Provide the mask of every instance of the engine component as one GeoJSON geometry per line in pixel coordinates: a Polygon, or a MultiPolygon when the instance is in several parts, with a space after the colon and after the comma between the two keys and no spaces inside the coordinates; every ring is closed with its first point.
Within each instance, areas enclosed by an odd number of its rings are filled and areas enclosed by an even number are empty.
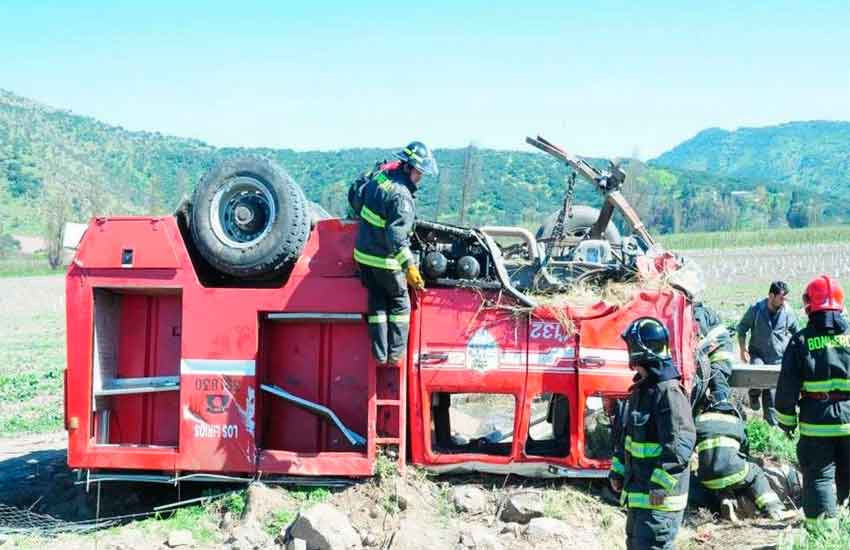
{"type": "Polygon", "coordinates": [[[459,278],[464,279],[475,279],[480,273],[480,265],[477,259],[472,256],[462,256],[457,263],[457,273],[459,278]]]}
{"type": "Polygon", "coordinates": [[[610,262],[612,258],[610,243],[604,240],[584,240],[576,247],[575,256],[579,260],[584,262],[602,264],[610,262]]]}
{"type": "Polygon", "coordinates": [[[447,259],[441,252],[433,251],[425,255],[423,270],[427,278],[433,279],[441,277],[446,273],[447,267],[447,259]]]}

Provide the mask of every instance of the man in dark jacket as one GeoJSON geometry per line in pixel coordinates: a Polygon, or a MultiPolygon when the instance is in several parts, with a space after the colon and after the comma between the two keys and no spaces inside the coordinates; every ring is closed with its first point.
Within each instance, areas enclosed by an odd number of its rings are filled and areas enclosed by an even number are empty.
{"type": "Polygon", "coordinates": [[[409,246],[415,218],[414,194],[423,175],[438,175],[437,165],[428,147],[420,142],[412,142],[396,155],[399,160],[381,164],[354,182],[348,195],[350,205],[360,219],[353,259],[359,264],[361,279],[368,292],[368,324],[373,354],[378,364],[401,365],[405,359],[410,309],[410,301],[407,287],[408,283],[416,289],[424,289],[424,281],[413,259],[409,246]]]}
{"type": "MultiPolygon", "coordinates": [[[[798,329],[795,315],[785,304],[788,291],[788,285],[781,281],[775,281],[770,285],[768,297],[750,306],[738,325],[737,329],[741,361],[757,365],[779,365],[782,361],[782,356],[790,338],[798,329]],[[746,341],[749,332],[749,342],[746,341]]],[[[762,407],[765,420],[771,425],[777,425],[774,403],[774,389],[751,389],[749,393],[751,406],[755,411],[762,407]],[[761,405],[758,401],[761,396],[761,405]]]]}
{"type": "Polygon", "coordinates": [[[694,418],[697,439],[696,450],[699,456],[698,479],[703,493],[707,495],[708,505],[712,507],[719,505],[729,508],[721,509],[722,515],[735,522],[734,500],[740,493],[752,498],[758,509],[768,514],[773,520],[785,519],[784,507],[759,466],[748,460],[748,441],[744,422],[739,413],[729,401],[708,401],[708,406],[694,418]]]}
{"type": "Polygon", "coordinates": [[[803,298],[808,320],[806,328],[794,335],[784,355],[776,395],[776,405],[780,426],[791,436],[798,427],[800,432],[797,454],[803,477],[803,505],[807,528],[816,531],[823,527],[834,527],[837,523],[836,503],[844,503],[850,493],[850,327],[841,314],[844,308],[844,292],[836,279],[823,275],[814,279],[807,285],[803,298]]]}
{"type": "Polygon", "coordinates": [[[643,317],[632,322],[622,335],[628,347],[630,367],[637,371],[628,401],[624,408],[609,479],[613,490],[621,493],[621,503],[627,507],[626,544],[628,550],[671,550],[687,503],[689,480],[688,465],[695,445],[695,433],[690,404],[680,383],[681,376],[670,356],[667,329],[655,318],[643,317]]]}
{"type": "Polygon", "coordinates": [[[697,347],[706,353],[710,363],[710,376],[708,385],[712,398],[716,403],[728,399],[731,393],[729,382],[732,372],[732,362],[734,358],[734,347],[727,328],[723,325],[719,315],[712,308],[700,302],[694,304],[694,317],[697,322],[701,339],[697,347]]]}

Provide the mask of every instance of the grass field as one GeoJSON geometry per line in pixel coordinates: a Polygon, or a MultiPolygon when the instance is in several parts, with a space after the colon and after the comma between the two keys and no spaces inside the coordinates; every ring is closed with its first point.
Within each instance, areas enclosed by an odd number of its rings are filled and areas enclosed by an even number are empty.
{"type": "Polygon", "coordinates": [[[717,309],[727,321],[736,320],[743,314],[747,306],[756,300],[766,297],[771,281],[782,280],[790,285],[790,307],[799,312],[802,307],[802,293],[807,282],[817,275],[828,274],[838,278],[847,289],[850,284],[850,244],[822,244],[800,245],[690,250],[683,254],[696,261],[704,274],[706,285],[705,301],[717,309]]]}
{"type": "Polygon", "coordinates": [[[16,254],[0,258],[0,277],[20,277],[40,275],[45,275],[60,274],[64,273],[64,268],[53,270],[49,267],[46,256],[42,254],[33,255],[16,254]]]}
{"type": "Polygon", "coordinates": [[[850,225],[803,228],[799,229],[781,228],[752,231],[696,233],[682,233],[660,236],[661,241],[669,250],[720,249],[746,247],[783,246],[793,246],[834,243],[850,243],[850,225]]]}
{"type": "Polygon", "coordinates": [[[65,341],[64,276],[40,276],[36,277],[14,277],[0,278],[0,375],[0,436],[16,434],[54,431],[62,429],[63,370],[65,365],[65,341]]]}

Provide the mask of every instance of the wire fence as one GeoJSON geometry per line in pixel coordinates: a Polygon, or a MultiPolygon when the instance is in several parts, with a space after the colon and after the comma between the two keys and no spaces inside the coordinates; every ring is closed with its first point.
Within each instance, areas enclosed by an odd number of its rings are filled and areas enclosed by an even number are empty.
{"type": "Polygon", "coordinates": [[[84,533],[116,525],[125,518],[106,518],[78,521],[68,521],[56,518],[49,515],[37,513],[30,510],[23,510],[0,503],[0,535],[31,535],[52,536],[69,533],[84,533]]]}

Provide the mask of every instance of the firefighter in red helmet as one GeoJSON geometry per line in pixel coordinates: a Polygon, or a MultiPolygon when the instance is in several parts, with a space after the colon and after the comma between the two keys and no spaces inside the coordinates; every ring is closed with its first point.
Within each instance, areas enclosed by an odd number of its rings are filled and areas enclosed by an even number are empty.
{"type": "Polygon", "coordinates": [[[776,408],[780,425],[791,437],[796,429],[800,434],[797,453],[803,476],[803,504],[807,529],[812,533],[837,526],[837,504],[845,502],[850,492],[850,324],[841,316],[844,309],[844,292],[837,280],[824,274],[812,280],[806,287],[803,300],[808,320],[807,326],[793,336],[784,354],[776,395],[776,408]]]}

